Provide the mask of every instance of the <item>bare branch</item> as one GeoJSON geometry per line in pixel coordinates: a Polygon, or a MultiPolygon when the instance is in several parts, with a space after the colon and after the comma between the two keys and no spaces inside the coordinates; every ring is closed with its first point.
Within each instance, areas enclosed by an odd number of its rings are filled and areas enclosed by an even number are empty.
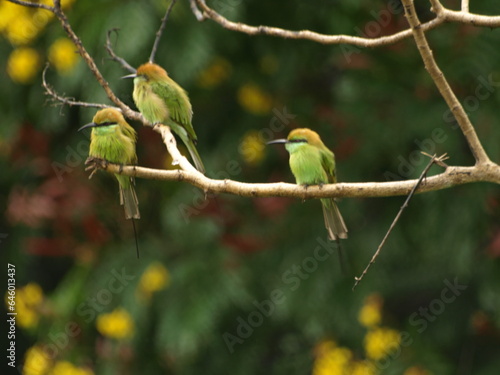
{"type": "MultiPolygon", "coordinates": [[[[332,184],[305,188],[294,184],[278,183],[266,184],[259,183],[253,184],[227,180],[217,180],[211,179],[198,172],[177,149],[175,140],[168,126],[158,125],[153,129],[160,133],[166,146],[174,161],[182,169],[174,171],[159,170],[137,167],[124,167],[122,171],[119,166],[109,164],[102,168],[111,172],[143,178],[176,181],[185,181],[208,192],[225,193],[251,197],[282,196],[301,198],[350,197],[376,197],[406,195],[415,187],[417,180],[388,182],[348,183],[332,184]]],[[[472,126],[465,115],[464,119],[458,116],[460,125],[478,162],[472,167],[447,167],[445,172],[428,178],[415,191],[419,193],[443,189],[458,185],[475,182],[492,182],[500,185],[500,166],[491,162],[485,154],[472,126]]],[[[424,25],[419,23],[411,0],[403,0],[411,29],[390,36],[377,39],[373,45],[382,45],[389,40],[402,39],[408,33],[413,33],[427,68],[445,98],[456,116],[463,110],[433,59],[423,31],[432,28],[445,21],[445,17],[440,16],[424,25]]],[[[87,64],[109,97],[122,111],[126,117],[140,122],[147,126],[153,126],[139,113],[132,110],[116,97],[98,69],[94,61],[84,48],[81,41],[74,32],[60,6],[60,2],[56,0],[53,7],[43,8],[53,12],[87,64]]],[[[44,85],[49,95],[66,104],[75,105],[82,103],[60,96],[47,84],[44,73],[44,85]]],[[[292,33],[290,37],[308,39],[302,33],[270,28],[274,30],[282,30],[275,35],[282,36],[292,33]]],[[[363,38],[347,37],[354,38],[362,45],[373,43],[363,38]]],[[[336,43],[341,36],[325,36],[337,40],[323,43],[336,43]]],[[[201,6],[206,4],[201,0],[194,0],[201,6]]],[[[434,4],[440,5],[439,1],[433,0],[434,4]]],[[[21,5],[26,5],[21,2],[13,1],[21,5]]],[[[243,28],[252,27],[243,24],[243,28]]],[[[103,105],[95,104],[99,108],[103,105]]],[[[202,7],[206,14],[206,9],[202,7]]],[[[259,30],[263,28],[253,28],[259,30]]]]}
{"type": "Polygon", "coordinates": [[[112,32],[115,32],[118,37],[118,33],[119,29],[115,28],[108,31],[107,34],[105,47],[112,60],[116,61],[117,62],[125,69],[132,73],[136,73],[136,69],[134,68],[127,62],[122,58],[117,55],[114,51],[110,40],[110,36],[112,32]]]}
{"type": "Polygon", "coordinates": [[[464,12],[469,12],[469,0],[462,0],[461,5],[461,11],[464,12]]]}
{"type": "MultiPolygon", "coordinates": [[[[475,130],[466,112],[449,85],[444,75],[438,66],[434,58],[415,10],[413,0],[402,0],[404,7],[406,17],[413,33],[414,39],[423,61],[426,69],[432,78],[434,82],[456,119],[468,143],[477,163],[491,163],[482,145],[479,140],[475,130]]],[[[433,7],[439,4],[439,1],[433,0],[433,7]]]]}
{"type": "MultiPolygon", "coordinates": [[[[162,170],[133,166],[125,166],[121,172],[118,165],[110,164],[105,169],[109,172],[140,178],[170,181],[183,181],[202,189],[207,192],[232,194],[247,197],[290,197],[302,199],[313,198],[344,197],[356,198],[383,197],[407,195],[415,185],[417,180],[382,182],[350,183],[340,183],[306,187],[288,183],[244,183],[227,179],[223,180],[217,180],[209,178],[195,170],[188,171],[182,170],[162,170]]],[[[460,185],[476,182],[489,182],[500,184],[500,165],[492,164],[479,164],[472,167],[465,167],[459,166],[447,168],[443,173],[429,177],[420,186],[415,193],[421,193],[445,189],[460,185]]]]}
{"type": "Polygon", "coordinates": [[[352,289],[353,291],[356,287],[362,280],[368,271],[371,266],[376,260],[382,248],[385,244],[390,234],[394,228],[404,210],[408,205],[410,200],[414,194],[417,189],[420,185],[428,172],[431,166],[435,163],[439,165],[442,162],[447,159],[446,154],[444,154],[436,159],[436,155],[433,155],[421,174],[415,185],[410,192],[408,196],[398,212],[387,232],[370,261],[363,271],[359,277],[355,277],[355,282],[352,289]]]}
{"type": "Polygon", "coordinates": [[[167,21],[171,11],[176,2],[176,0],[172,0],[163,18],[162,19],[160,27],[157,32],[156,35],[149,60],[150,63],[153,63],[161,37],[165,28],[166,24],[167,21]]]}
{"type": "Polygon", "coordinates": [[[500,16],[488,16],[475,14],[468,11],[468,1],[462,0],[462,11],[457,11],[449,10],[442,5],[439,0],[431,0],[432,9],[436,14],[439,18],[451,22],[456,22],[470,24],[475,26],[496,27],[500,27],[500,16]],[[467,11],[463,7],[465,2],[467,7],[467,11]]]}
{"type": "Polygon", "coordinates": [[[165,145],[173,161],[173,165],[179,165],[182,170],[192,173],[195,173],[204,176],[194,168],[189,162],[179,151],[176,145],[176,141],[171,131],[170,127],[162,124],[157,124],[152,128],[156,131],[161,135],[165,145]]]}
{"type": "Polygon", "coordinates": [[[45,9],[46,10],[53,12],[55,8],[42,3],[37,3],[28,1],[18,0],[6,0],[12,3],[28,7],[45,9]]]}
{"type": "Polygon", "coordinates": [[[107,105],[96,103],[91,103],[87,102],[77,101],[72,98],[65,97],[60,95],[47,83],[46,78],[46,73],[50,65],[47,63],[42,73],[42,85],[45,89],[47,95],[51,96],[54,105],[60,104],[61,105],[77,106],[99,108],[107,108],[111,106],[107,105]]]}
{"type": "MultiPolygon", "coordinates": [[[[109,85],[100,72],[91,56],[87,52],[79,38],[72,29],[67,18],[60,5],[60,1],[54,0],[54,7],[43,6],[36,6],[50,11],[57,17],[66,33],[71,40],[75,45],[80,55],[87,64],[99,83],[103,88],[110,100],[118,106],[122,110],[123,114],[129,118],[139,121],[148,126],[153,126],[148,122],[138,113],[134,111],[125,104],[114,94],[109,85]]],[[[17,4],[27,6],[34,6],[33,4],[25,1],[13,0],[11,1],[17,4]]]]}
{"type": "Polygon", "coordinates": [[[197,6],[196,1],[197,0],[190,0],[190,4],[191,10],[195,16],[198,21],[202,21],[206,18],[204,16],[197,6]]]}
{"type": "MultiPolygon", "coordinates": [[[[310,30],[293,31],[275,27],[263,26],[252,26],[242,23],[238,23],[230,21],[208,6],[204,0],[194,0],[203,12],[203,19],[209,18],[216,22],[226,29],[244,33],[251,35],[266,35],[290,39],[302,39],[309,40],[323,44],[350,44],[362,47],[373,47],[389,45],[395,43],[411,36],[412,34],[410,29],[404,30],[388,36],[384,36],[376,38],[368,38],[345,35],[335,35],[321,34],[310,30]]],[[[444,19],[436,18],[422,25],[423,30],[426,31],[433,29],[444,22],[444,19]]]]}

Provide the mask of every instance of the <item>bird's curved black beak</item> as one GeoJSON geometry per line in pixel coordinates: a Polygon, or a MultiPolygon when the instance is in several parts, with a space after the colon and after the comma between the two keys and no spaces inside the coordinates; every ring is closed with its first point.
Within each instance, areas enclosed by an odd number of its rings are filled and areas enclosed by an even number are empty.
{"type": "Polygon", "coordinates": [[[133,74],[126,75],[121,77],[121,79],[137,78],[135,77],[137,77],[137,73],[133,73],[133,74]]]}
{"type": "Polygon", "coordinates": [[[78,132],[82,130],[87,128],[94,127],[98,126],[99,125],[94,122],[91,123],[87,124],[78,129],[78,132]]]}
{"type": "Polygon", "coordinates": [[[273,140],[266,143],[267,145],[274,144],[283,144],[288,143],[288,140],[286,139],[275,139],[277,140],[273,140]]]}

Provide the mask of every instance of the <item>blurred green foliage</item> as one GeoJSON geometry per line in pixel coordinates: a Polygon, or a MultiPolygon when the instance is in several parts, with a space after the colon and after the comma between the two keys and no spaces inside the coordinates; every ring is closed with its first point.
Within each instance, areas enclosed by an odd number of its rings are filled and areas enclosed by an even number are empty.
{"type": "MultiPolygon", "coordinates": [[[[256,374],[334,373],[334,364],[319,365],[324,341],[346,349],[352,364],[367,360],[382,374],[496,374],[500,365],[500,205],[498,188],[490,184],[473,184],[415,196],[365,279],[353,293],[353,277],[362,272],[405,198],[341,199],[339,205],[349,229],[349,239],[342,242],[347,268],[342,274],[336,254],[324,258],[326,237],[319,202],[274,198],[243,198],[226,195],[205,197],[199,190],[185,183],[136,180],[142,217],[138,225],[141,260],[136,260],[131,223],[125,220],[117,196],[117,183],[103,172],[88,181],[84,166],[89,139],[75,130],[92,119],[95,109],[55,106],[41,86],[41,67],[30,84],[14,83],[7,73],[7,58],[18,46],[3,37],[0,41],[1,92],[0,163],[1,202],[5,212],[0,227],[3,262],[15,263],[17,287],[35,283],[43,288],[43,302],[34,307],[39,322],[17,329],[17,366],[29,347],[55,348],[48,367],[65,360],[96,374],[256,374]],[[377,360],[366,355],[366,335],[371,329],[357,320],[368,295],[380,297],[380,326],[407,333],[412,338],[377,360]],[[113,337],[97,329],[99,318],[117,325],[108,328],[125,336],[113,337]],[[467,286],[450,295],[449,282],[467,286]]],[[[155,61],[189,92],[194,111],[193,122],[208,175],[248,182],[293,181],[284,149],[262,146],[262,141],[286,136],[293,127],[311,127],[336,153],[339,181],[379,181],[416,178],[428,162],[417,151],[449,153],[451,165],[473,165],[470,151],[428,74],[411,38],[384,48],[365,49],[227,32],[212,21],[197,22],[185,0],[177,2],[169,20],[155,61]]],[[[497,124],[500,80],[500,30],[447,23],[427,34],[437,61],[470,116],[491,160],[500,161],[500,128],[497,124]]],[[[77,0],[67,10],[69,21],[117,95],[132,107],[132,82],[119,79],[127,72],[108,58],[104,46],[107,30],[120,29],[111,36],[116,52],[135,67],[147,60],[159,22],[168,4],[164,1],[77,0]]],[[[381,1],[317,1],[299,2],[218,0],[207,2],[230,20],[336,34],[360,35],[371,21],[379,25],[381,36],[407,27],[401,9],[383,22],[380,12],[387,12],[388,3],[381,1]]],[[[84,101],[110,103],[81,59],[68,74],[51,67],[46,78],[59,93],[84,101]]],[[[139,132],[138,151],[140,166],[171,168],[159,135],[133,122],[139,132]]],[[[65,33],[54,19],[28,44],[46,61],[50,46],[65,33]]],[[[491,0],[472,3],[472,12],[500,15],[500,4],[491,0]]],[[[431,19],[428,2],[417,2],[422,20],[431,19]]]]}

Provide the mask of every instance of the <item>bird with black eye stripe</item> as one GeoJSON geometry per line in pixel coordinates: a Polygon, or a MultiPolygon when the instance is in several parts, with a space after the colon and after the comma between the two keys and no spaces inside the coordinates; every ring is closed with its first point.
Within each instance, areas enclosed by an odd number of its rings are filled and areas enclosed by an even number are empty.
{"type": "MultiPolygon", "coordinates": [[[[333,152],[326,147],[317,133],[307,128],[300,128],[291,131],[286,139],[280,139],[268,142],[268,144],[284,144],[290,155],[289,164],[297,184],[306,186],[313,185],[319,185],[337,182],[335,167],[335,158],[333,152]]],[[[323,209],[325,225],[328,233],[329,239],[334,240],[347,238],[347,229],[336,203],[333,198],[323,198],[321,201],[323,209]]]]}

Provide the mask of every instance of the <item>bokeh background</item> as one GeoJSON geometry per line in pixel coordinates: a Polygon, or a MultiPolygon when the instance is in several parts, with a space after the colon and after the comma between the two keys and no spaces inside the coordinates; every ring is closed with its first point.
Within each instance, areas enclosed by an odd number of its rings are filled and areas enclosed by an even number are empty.
{"type": "MultiPolygon", "coordinates": [[[[56,106],[41,86],[41,71],[48,60],[47,81],[60,93],[78,100],[111,104],[54,17],[46,11],[25,8],[0,0],[0,152],[2,280],[7,290],[7,263],[15,264],[17,324],[16,337],[16,366],[22,374],[293,374],[497,374],[500,367],[500,198],[498,186],[481,182],[415,196],[364,281],[352,292],[354,277],[363,271],[405,198],[341,199],[339,205],[349,229],[349,239],[342,242],[345,266],[342,272],[334,245],[327,243],[319,202],[279,198],[243,198],[229,195],[209,196],[188,184],[138,179],[136,185],[142,217],[137,224],[141,257],[136,259],[132,227],[119,204],[116,180],[102,171],[89,180],[83,164],[88,152],[88,135],[75,130],[92,119],[95,109],[56,106]]],[[[339,180],[353,182],[404,180],[418,177],[428,161],[418,151],[449,153],[451,165],[470,165],[474,163],[466,143],[427,73],[411,38],[384,48],[366,49],[241,34],[225,30],[211,21],[197,22],[187,1],[179,1],[172,11],[156,60],[190,93],[199,148],[209,176],[248,182],[293,181],[285,149],[263,145],[270,139],[285,137],[293,127],[311,127],[336,154],[339,180]]],[[[491,159],[500,161],[498,106],[500,99],[500,30],[448,23],[427,34],[437,60],[471,118],[491,159]]],[[[132,81],[119,79],[127,72],[108,58],[104,46],[107,30],[119,28],[111,37],[117,53],[135,67],[148,59],[157,28],[167,6],[167,1],[78,0],[62,2],[72,25],[117,95],[132,107],[132,81]]],[[[373,37],[389,34],[407,27],[399,1],[260,1],[216,0],[208,3],[229,19],[288,28],[373,37]]],[[[132,122],[139,134],[137,149],[140,165],[155,168],[173,168],[159,134],[132,122]]],[[[498,1],[472,2],[472,12],[500,15],[498,1]]],[[[430,20],[429,2],[417,2],[420,19],[430,20]]],[[[443,2],[456,8],[460,1],[443,2]]],[[[442,170],[433,166],[430,175],[442,170]]]]}

